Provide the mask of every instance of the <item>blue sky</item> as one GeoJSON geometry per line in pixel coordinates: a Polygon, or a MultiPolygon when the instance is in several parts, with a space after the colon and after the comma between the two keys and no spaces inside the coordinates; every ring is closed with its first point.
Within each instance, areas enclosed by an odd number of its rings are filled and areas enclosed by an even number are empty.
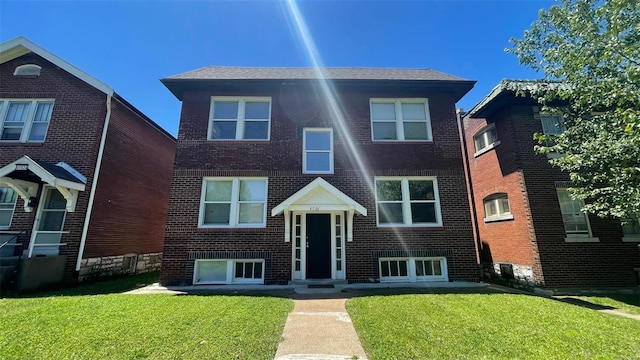
{"type": "MultiPolygon", "coordinates": [[[[19,36],[24,36],[110,86],[172,134],[177,133],[181,103],[160,83],[158,79],[209,65],[240,66],[311,66],[302,41],[294,30],[294,23],[284,4],[276,1],[44,1],[38,2],[0,0],[0,42],[19,36]]],[[[538,78],[539,74],[519,65],[516,56],[504,53],[511,37],[521,38],[523,33],[538,16],[538,10],[552,6],[553,1],[467,1],[298,1],[298,7],[315,42],[323,64],[329,67],[367,67],[428,68],[477,81],[476,87],[459,102],[457,106],[468,110],[491,90],[502,78],[538,78]]]]}

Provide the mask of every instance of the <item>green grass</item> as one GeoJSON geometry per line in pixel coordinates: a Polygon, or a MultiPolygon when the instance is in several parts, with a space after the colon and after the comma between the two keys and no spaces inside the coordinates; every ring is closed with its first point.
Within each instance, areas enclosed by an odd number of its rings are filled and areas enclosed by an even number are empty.
{"type": "Polygon", "coordinates": [[[97,281],[68,288],[52,290],[33,294],[27,294],[22,296],[37,297],[84,295],[111,294],[114,293],[121,293],[135,289],[158,281],[159,276],[159,272],[151,272],[142,274],[122,277],[117,279],[97,281]]]}
{"type": "Polygon", "coordinates": [[[611,307],[618,310],[632,314],[640,315],[640,295],[636,294],[604,294],[600,296],[574,296],[575,298],[595,304],[605,306],[611,307]]]}
{"type": "Polygon", "coordinates": [[[125,291],[137,285],[144,277],[132,277],[54,292],[51,297],[40,294],[32,298],[18,298],[0,299],[0,354],[2,359],[253,359],[273,359],[278,345],[287,315],[293,308],[290,300],[275,297],[221,296],[126,295],[122,294],[98,295],[81,295],[107,289],[116,292],[125,291]]]}
{"type": "Polygon", "coordinates": [[[484,358],[489,359],[561,359],[565,358],[640,359],[640,321],[615,316],[541,297],[507,294],[421,294],[417,295],[378,296],[355,298],[348,301],[347,309],[370,359],[484,358]]]}

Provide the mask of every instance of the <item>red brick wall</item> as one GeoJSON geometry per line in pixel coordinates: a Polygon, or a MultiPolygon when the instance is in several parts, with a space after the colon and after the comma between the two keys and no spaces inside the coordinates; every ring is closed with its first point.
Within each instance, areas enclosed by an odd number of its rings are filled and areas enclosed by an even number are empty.
{"type": "MultiPolygon", "coordinates": [[[[88,178],[86,192],[80,192],[75,212],[67,214],[64,229],[70,233],[63,235],[61,242],[68,244],[60,248],[60,254],[68,256],[65,275],[67,279],[72,279],[80,240],[97,153],[102,126],[106,110],[106,95],[35,54],[27,54],[13,60],[0,64],[0,99],[56,99],[45,143],[17,144],[0,143],[0,167],[10,163],[25,155],[53,163],[64,161],[88,178]],[[35,64],[42,67],[40,77],[16,77],[12,75],[16,67],[25,64],[35,64]]],[[[19,199],[11,226],[11,230],[32,230],[35,212],[25,213],[22,207],[23,203],[19,199]]],[[[27,243],[23,241],[26,248],[27,243]]]]}
{"type": "Polygon", "coordinates": [[[368,217],[356,216],[354,220],[354,241],[346,243],[347,277],[350,281],[362,281],[378,277],[373,252],[383,250],[418,250],[448,252],[449,256],[449,274],[451,279],[477,280],[478,274],[453,101],[451,96],[427,91],[368,89],[353,87],[339,89],[340,101],[346,115],[345,123],[371,181],[374,175],[405,176],[437,176],[443,220],[442,228],[418,228],[382,229],[377,227],[374,195],[365,183],[365,175],[356,164],[352,151],[347,149],[346,136],[338,130],[340,121],[332,118],[317,91],[305,85],[286,83],[280,86],[253,92],[216,92],[215,95],[256,96],[272,96],[271,140],[259,142],[214,142],[206,141],[211,92],[201,91],[188,92],[184,95],[170,202],[161,278],[164,283],[191,283],[194,261],[187,261],[188,251],[200,250],[223,251],[242,251],[257,250],[270,252],[271,261],[266,270],[266,282],[285,282],[291,279],[291,243],[284,243],[284,220],[282,215],[270,217],[271,209],[318,176],[302,174],[302,127],[307,126],[330,126],[334,128],[335,157],[335,174],[321,176],[368,209],[368,217]],[[203,176],[265,176],[269,178],[266,229],[197,229],[202,180],[203,176]],[[429,97],[434,143],[372,143],[369,110],[369,97],[429,97]]]}
{"type": "Polygon", "coordinates": [[[599,238],[600,242],[594,243],[568,243],[564,241],[565,233],[555,186],[555,181],[569,181],[568,175],[549,165],[546,156],[534,154],[532,150],[535,142],[532,137],[533,132],[542,132],[542,127],[533,107],[527,106],[514,106],[510,109],[514,124],[518,124],[519,131],[516,135],[517,149],[524,173],[525,183],[529,194],[532,217],[546,286],[551,287],[596,286],[633,286],[638,284],[633,268],[640,267],[640,254],[637,248],[637,243],[622,243],[622,231],[618,221],[614,219],[602,219],[595,216],[588,216],[593,236],[599,238]]]}
{"type": "Polygon", "coordinates": [[[601,240],[597,243],[567,243],[555,186],[555,181],[569,181],[568,175],[549,165],[546,156],[535,154],[533,134],[542,130],[536,107],[520,105],[506,106],[486,120],[465,118],[465,129],[477,210],[479,219],[479,231],[483,244],[487,245],[485,262],[505,262],[533,266],[537,285],[549,287],[606,286],[632,286],[637,284],[633,268],[640,266],[640,258],[636,244],[621,242],[622,231],[617,220],[589,217],[593,235],[601,240]],[[482,220],[484,213],[482,199],[493,192],[504,192],[508,194],[514,220],[485,224],[482,220]],[[493,150],[474,158],[473,135],[486,124],[495,122],[501,144],[493,150]]]}
{"type": "Polygon", "coordinates": [[[112,110],[94,202],[86,244],[83,258],[119,255],[131,253],[140,254],[158,252],[162,252],[171,177],[175,152],[175,141],[159,131],[120,102],[114,99],[112,103],[112,110]]]}
{"type": "MultiPolygon", "coordinates": [[[[481,257],[484,263],[504,262],[540,268],[537,262],[537,250],[531,227],[529,206],[526,191],[523,185],[523,175],[517,164],[512,124],[507,110],[497,115],[488,122],[484,119],[464,118],[465,135],[474,194],[475,208],[478,219],[478,226],[481,245],[481,257]],[[484,198],[496,193],[507,193],[511,212],[513,219],[493,222],[485,222],[484,198]],[[475,157],[474,137],[481,130],[491,123],[495,124],[499,143],[495,148],[475,157]]],[[[542,275],[539,270],[533,274],[540,282],[542,275]]]]}

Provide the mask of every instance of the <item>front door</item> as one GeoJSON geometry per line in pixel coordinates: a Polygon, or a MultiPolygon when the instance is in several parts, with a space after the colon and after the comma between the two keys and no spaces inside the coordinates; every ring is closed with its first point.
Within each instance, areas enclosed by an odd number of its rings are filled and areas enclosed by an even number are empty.
{"type": "Polygon", "coordinates": [[[306,214],[306,279],[331,279],[331,214],[306,214]]]}

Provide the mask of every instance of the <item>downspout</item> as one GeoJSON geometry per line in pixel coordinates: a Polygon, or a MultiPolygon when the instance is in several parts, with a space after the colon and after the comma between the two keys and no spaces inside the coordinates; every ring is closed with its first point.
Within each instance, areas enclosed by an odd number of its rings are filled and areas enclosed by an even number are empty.
{"type": "Polygon", "coordinates": [[[112,94],[107,94],[106,102],[107,110],[104,123],[98,154],[91,187],[85,219],[82,232],[79,250],[75,270],[79,271],[80,269],[86,241],[95,196],[103,155],[106,139],[111,113],[112,94]]]}
{"type": "Polygon", "coordinates": [[[468,150],[466,142],[466,136],[464,126],[463,118],[465,114],[462,109],[458,109],[456,113],[459,130],[459,135],[463,153],[463,157],[464,169],[471,209],[473,233],[475,242],[477,259],[479,266],[482,262],[482,245],[479,233],[479,226],[476,208],[475,199],[472,181],[468,154],[468,150]]]}

